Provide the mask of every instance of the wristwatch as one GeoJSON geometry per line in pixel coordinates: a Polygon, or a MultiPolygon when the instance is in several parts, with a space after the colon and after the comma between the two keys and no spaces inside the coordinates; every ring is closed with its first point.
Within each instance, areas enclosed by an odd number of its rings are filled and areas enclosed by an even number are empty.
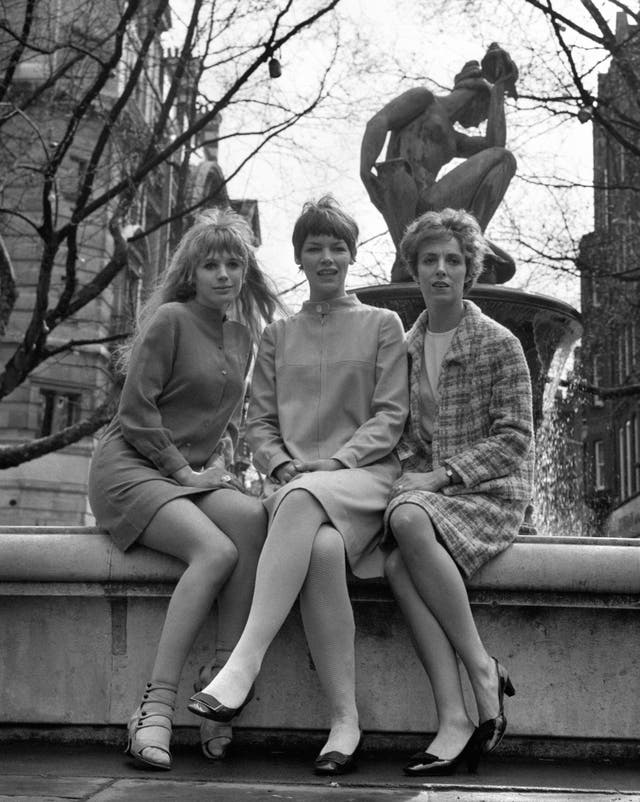
{"type": "Polygon", "coordinates": [[[455,475],[452,469],[448,466],[444,466],[446,475],[447,475],[449,485],[453,485],[455,482],[455,475]]]}

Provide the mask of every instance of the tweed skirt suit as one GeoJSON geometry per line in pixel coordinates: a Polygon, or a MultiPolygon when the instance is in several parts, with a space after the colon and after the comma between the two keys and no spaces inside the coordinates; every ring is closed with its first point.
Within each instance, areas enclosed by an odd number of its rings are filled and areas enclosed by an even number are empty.
{"type": "Polygon", "coordinates": [[[427,512],[441,541],[466,579],[513,541],[523,521],[526,508],[531,503],[534,449],[530,374],[521,345],[510,331],[484,314],[472,301],[465,300],[463,315],[444,358],[438,384],[439,401],[433,422],[432,440],[428,441],[420,424],[423,413],[420,385],[424,367],[423,346],[428,323],[428,311],[423,311],[408,335],[410,398],[410,416],[401,445],[403,471],[429,471],[444,465],[456,471],[463,483],[445,487],[439,492],[412,490],[396,495],[387,509],[385,521],[399,504],[416,504],[427,512]]]}

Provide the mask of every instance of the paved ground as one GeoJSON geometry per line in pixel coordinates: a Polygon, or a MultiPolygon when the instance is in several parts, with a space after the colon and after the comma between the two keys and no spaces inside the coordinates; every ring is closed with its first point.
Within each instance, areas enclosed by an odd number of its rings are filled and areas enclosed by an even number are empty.
{"type": "Polygon", "coordinates": [[[423,784],[403,776],[400,770],[406,755],[364,754],[359,760],[358,771],[335,782],[315,777],[309,769],[313,756],[240,747],[222,764],[211,764],[202,759],[195,748],[184,748],[175,752],[173,771],[160,773],[141,770],[110,746],[95,745],[79,746],[22,742],[0,744],[0,802],[61,802],[66,799],[96,802],[328,802],[495,802],[640,802],[640,764],[592,764],[581,762],[529,762],[518,759],[493,757],[482,764],[477,775],[464,773],[423,784]]]}

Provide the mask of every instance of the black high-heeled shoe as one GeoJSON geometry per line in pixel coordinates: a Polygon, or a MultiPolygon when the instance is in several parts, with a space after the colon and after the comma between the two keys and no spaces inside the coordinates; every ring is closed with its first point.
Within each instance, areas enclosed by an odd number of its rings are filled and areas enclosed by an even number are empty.
{"type": "Polygon", "coordinates": [[[344,775],[353,771],[357,768],[355,761],[358,752],[362,742],[362,735],[352,754],[347,755],[338,751],[332,751],[319,755],[314,762],[314,772],[316,775],[327,776],[344,775]]]}
{"type": "Polygon", "coordinates": [[[475,773],[478,767],[482,744],[478,739],[478,729],[476,728],[459,754],[449,759],[443,759],[425,751],[414,754],[404,768],[404,774],[411,776],[440,776],[454,774],[461,763],[465,762],[469,773],[475,773]]]}
{"type": "Polygon", "coordinates": [[[255,686],[252,685],[243,703],[238,708],[231,708],[224,705],[211,695],[203,692],[196,693],[191,697],[187,706],[190,712],[207,719],[220,722],[227,723],[237,716],[253,698],[255,694],[255,686]]]}
{"type": "Polygon", "coordinates": [[[507,723],[507,719],[504,713],[504,696],[513,697],[515,694],[515,689],[509,677],[507,670],[493,657],[498,677],[498,690],[499,712],[497,717],[485,721],[480,724],[478,728],[478,738],[481,743],[481,750],[485,755],[492,751],[499,745],[503,738],[506,731],[507,723]]]}

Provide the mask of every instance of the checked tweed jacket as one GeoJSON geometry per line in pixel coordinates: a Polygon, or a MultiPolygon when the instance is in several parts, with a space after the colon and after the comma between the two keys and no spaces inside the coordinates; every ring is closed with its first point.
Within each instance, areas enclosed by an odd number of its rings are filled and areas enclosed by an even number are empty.
{"type": "Polygon", "coordinates": [[[438,387],[440,398],[433,429],[433,443],[425,441],[420,431],[421,403],[419,390],[423,345],[428,319],[427,310],[421,314],[408,335],[408,350],[410,361],[410,415],[403,443],[413,455],[403,461],[404,471],[430,470],[446,464],[460,475],[462,484],[445,487],[438,493],[410,491],[395,498],[386,515],[400,502],[417,503],[428,512],[442,540],[464,575],[468,576],[512,542],[522,522],[525,510],[531,499],[534,451],[530,376],[522,348],[516,337],[504,327],[482,313],[474,303],[465,299],[463,316],[443,361],[438,387]]]}

